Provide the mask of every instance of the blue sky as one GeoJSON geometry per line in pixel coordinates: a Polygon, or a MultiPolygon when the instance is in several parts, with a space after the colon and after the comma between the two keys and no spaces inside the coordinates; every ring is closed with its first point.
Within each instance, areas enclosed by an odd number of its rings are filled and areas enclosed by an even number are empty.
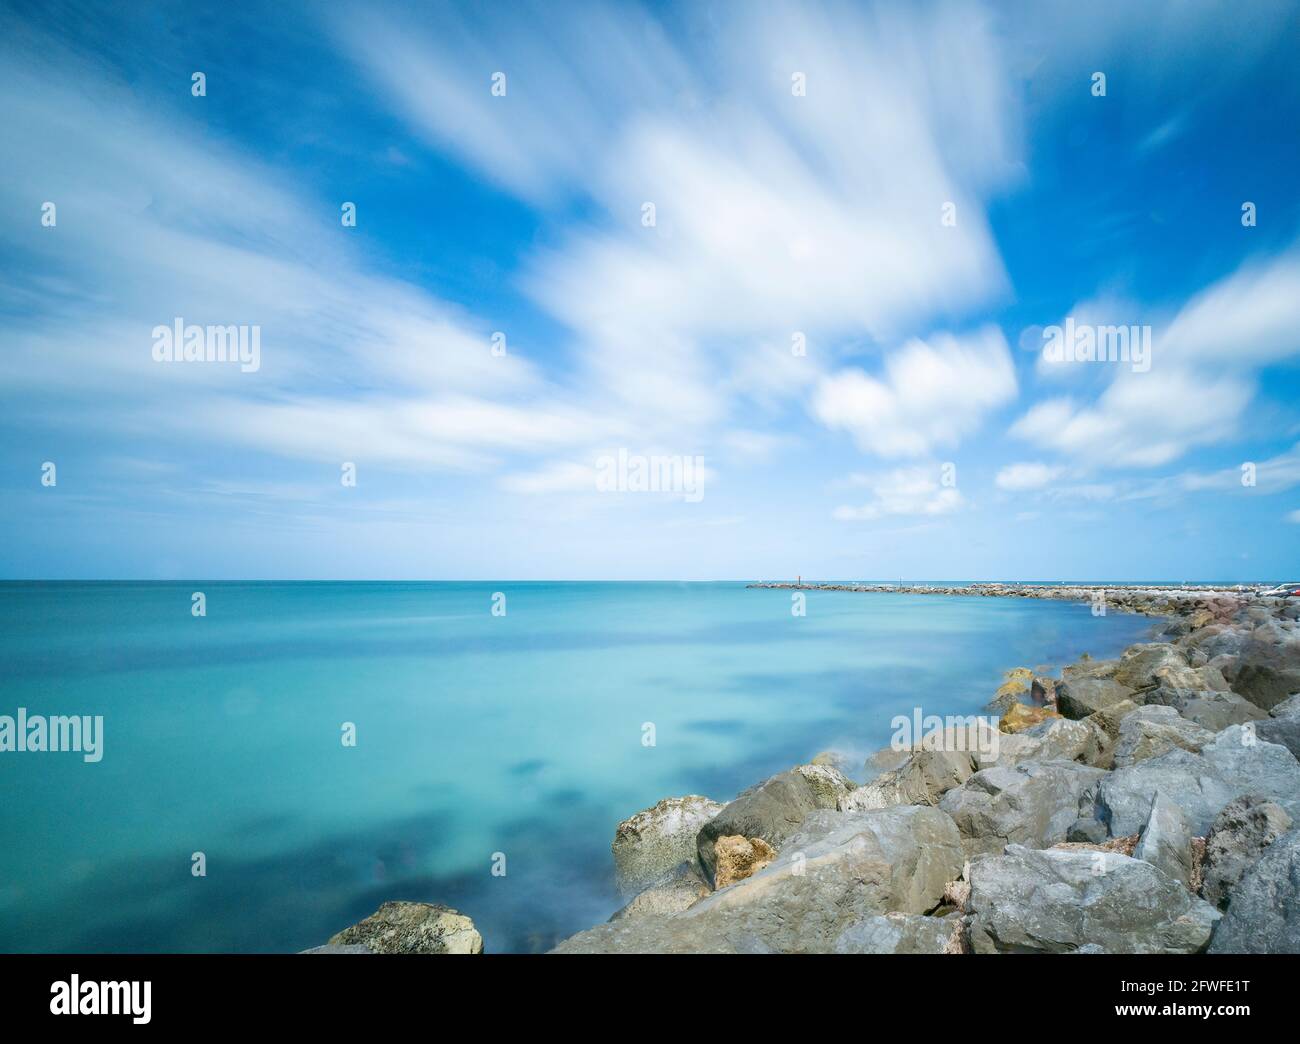
{"type": "Polygon", "coordinates": [[[1293,579],[1300,570],[1300,90],[1292,68],[1300,21],[1293,4],[746,4],[278,4],[5,4],[0,56],[0,299],[5,335],[0,360],[0,575],[11,578],[769,578],[1293,579]],[[260,368],[155,362],[152,329],[183,321],[260,328],[260,368]],[[1069,318],[1082,325],[1151,327],[1150,369],[1118,362],[1054,364],[1043,358],[1043,331],[1069,318]],[[704,458],[702,496],[600,489],[599,461],[620,451],[643,458],[704,458]],[[340,222],[342,203],[356,203],[356,227],[340,222]],[[356,465],[357,485],[340,483],[343,462],[356,465]]]}

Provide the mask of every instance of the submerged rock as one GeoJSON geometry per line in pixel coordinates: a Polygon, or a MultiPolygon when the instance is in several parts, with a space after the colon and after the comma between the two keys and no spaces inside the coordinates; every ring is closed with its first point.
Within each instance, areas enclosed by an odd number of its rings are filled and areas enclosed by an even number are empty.
{"type": "Polygon", "coordinates": [[[959,835],[952,821],[936,808],[901,805],[895,808],[848,814],[825,810],[814,811],[799,831],[791,834],[774,862],[748,878],[713,894],[680,913],[616,921],[580,933],[557,946],[558,953],[669,952],[828,952],[845,929],[871,915],[892,912],[923,914],[939,905],[946,883],[960,875],[963,861],[959,835]]]}
{"type": "Polygon", "coordinates": [[[615,865],[616,885],[623,896],[632,896],[649,888],[684,861],[697,862],[696,838],[701,827],[720,812],[724,806],[698,794],[681,797],[667,798],[619,823],[611,846],[615,865]]]}
{"type": "Polygon", "coordinates": [[[1215,818],[1205,840],[1202,893],[1205,899],[1221,908],[1227,905],[1230,893],[1250,867],[1258,860],[1266,848],[1290,829],[1293,820],[1278,804],[1255,795],[1246,795],[1229,802],[1215,818]]]}
{"type": "Polygon", "coordinates": [[[383,903],[376,913],[330,937],[327,946],[334,947],[365,946],[370,952],[384,954],[478,954],[483,952],[483,942],[471,919],[444,905],[419,902],[392,901],[383,903]]]}
{"type": "Polygon", "coordinates": [[[1013,844],[1003,856],[986,856],[972,861],[969,936],[975,953],[1015,952],[1194,953],[1205,948],[1220,913],[1148,862],[1115,853],[1076,849],[1033,850],[1013,844]]]}
{"type": "Polygon", "coordinates": [[[1004,680],[988,704],[988,709],[1001,712],[1021,703],[1028,698],[1032,698],[1033,673],[1029,668],[1019,667],[1006,672],[1004,680]]]}

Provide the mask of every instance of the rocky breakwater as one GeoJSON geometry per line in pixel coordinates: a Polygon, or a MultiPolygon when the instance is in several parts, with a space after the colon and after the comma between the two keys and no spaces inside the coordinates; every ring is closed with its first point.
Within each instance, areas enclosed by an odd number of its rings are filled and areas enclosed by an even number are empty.
{"type": "MultiPolygon", "coordinates": [[[[926,952],[954,954],[1024,952],[1300,952],[1300,601],[1257,597],[1247,589],[1107,589],[1107,607],[1165,617],[1156,640],[1132,646],[1116,660],[1083,659],[1050,678],[1017,668],[995,697],[1000,728],[976,719],[928,734],[908,750],[882,752],[867,764],[884,770],[857,786],[824,755],[759,783],[724,805],[696,796],[666,800],[620,824],[613,848],[619,883],[640,889],[611,920],[564,940],[554,952],[926,952]]],[[[1095,588],[928,588],[833,585],[836,589],[1096,600],[1095,588]]]]}

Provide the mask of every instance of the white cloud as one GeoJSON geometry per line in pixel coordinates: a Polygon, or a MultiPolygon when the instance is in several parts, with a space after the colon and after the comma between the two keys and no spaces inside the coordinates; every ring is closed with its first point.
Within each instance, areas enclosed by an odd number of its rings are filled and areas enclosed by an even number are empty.
{"type": "Polygon", "coordinates": [[[499,480],[499,485],[509,492],[528,495],[560,493],[593,492],[597,490],[597,471],[594,464],[586,464],[570,461],[553,461],[533,471],[507,474],[499,480]]]}
{"type": "Polygon", "coordinates": [[[1005,340],[998,328],[990,327],[961,338],[942,333],[925,341],[913,340],[885,358],[882,376],[873,377],[856,368],[840,371],[820,381],[812,401],[813,414],[828,427],[850,431],[862,451],[889,458],[925,455],[935,449],[952,447],[979,427],[986,414],[1014,399],[1017,392],[1015,372],[1005,340]]]}
{"type": "Polygon", "coordinates": [[[1212,377],[1182,369],[1153,369],[1150,373],[1120,374],[1092,406],[1079,406],[1070,398],[1049,399],[1035,405],[1011,427],[1011,433],[1043,449],[1051,449],[1100,466],[1154,467],[1166,464],[1183,455],[1189,447],[1216,443],[1235,434],[1237,421],[1253,394],[1253,384],[1233,376],[1212,377]]]}
{"type": "MultiPolygon", "coordinates": [[[[1106,388],[1091,405],[1077,403],[1073,398],[1061,397],[1038,402],[1010,428],[1013,435],[1097,466],[1158,467],[1178,459],[1192,448],[1221,442],[1237,435],[1241,417],[1256,392],[1256,373],[1261,366],[1300,354],[1300,255],[1293,251],[1268,261],[1254,260],[1191,298],[1166,324],[1155,323],[1150,372],[1136,373],[1126,364],[1065,364],[1054,369],[1115,374],[1106,388]]],[[[1124,305],[1106,301],[1091,303],[1083,309],[1084,319],[1095,324],[1129,324],[1139,321],[1124,305]]],[[[1053,370],[1040,361],[1039,373],[1053,370]]]]}
{"type": "Polygon", "coordinates": [[[1019,103],[1003,67],[989,19],[979,10],[777,6],[709,12],[673,47],[655,23],[639,12],[528,10],[504,23],[489,8],[475,24],[395,20],[363,35],[342,20],[338,39],[417,134],[509,190],[537,203],[575,194],[592,201],[591,218],[531,257],[523,283],[533,299],[572,331],[575,384],[616,413],[662,433],[717,425],[739,397],[767,406],[802,393],[831,361],[791,358],[788,348],[795,330],[821,346],[845,337],[894,340],[916,323],[963,313],[1007,291],[1005,273],[983,208],[986,197],[1019,177],[1019,103]],[[492,98],[487,77],[497,69],[508,72],[508,96],[492,98]],[[951,200],[958,208],[955,228],[940,224],[940,207],[951,200]],[[791,74],[806,71],[807,95],[792,95],[791,74]],[[656,205],[655,226],[642,226],[642,204],[656,205]],[[785,355],[757,353],[754,345],[775,345],[785,355]]]}
{"type": "Polygon", "coordinates": [[[1058,478],[1063,472],[1062,468],[1037,462],[1028,462],[1008,465],[1000,469],[995,478],[995,483],[999,488],[1009,491],[1025,491],[1039,489],[1058,478]]]}
{"type": "Polygon", "coordinates": [[[1300,255],[1294,251],[1265,263],[1252,261],[1196,296],[1179,312],[1160,339],[1161,348],[1166,357],[1186,363],[1193,361],[1218,365],[1226,369],[1246,368],[1277,361],[1300,353],[1300,255]]]}
{"type": "Polygon", "coordinates": [[[868,521],[888,516],[940,516],[959,510],[966,501],[955,487],[941,485],[938,468],[915,467],[898,469],[874,475],[855,475],[851,483],[868,487],[872,495],[871,500],[858,506],[841,506],[834,509],[833,518],[842,521],[868,521]]]}
{"type": "Polygon", "coordinates": [[[1300,509],[1291,512],[1286,516],[1288,522],[1300,524],[1300,509]]]}

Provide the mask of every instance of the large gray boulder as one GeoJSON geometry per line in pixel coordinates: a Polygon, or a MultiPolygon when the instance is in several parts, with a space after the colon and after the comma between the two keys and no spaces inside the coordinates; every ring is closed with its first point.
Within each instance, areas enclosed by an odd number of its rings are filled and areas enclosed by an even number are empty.
{"type": "Polygon", "coordinates": [[[445,905],[403,901],[384,902],[376,913],[332,936],[326,945],[334,949],[318,952],[355,952],[338,948],[364,946],[372,953],[389,954],[479,954],[483,952],[483,941],[470,918],[445,905]]]}
{"type": "Polygon", "coordinates": [[[854,786],[850,781],[832,768],[817,765],[817,774],[803,771],[814,766],[802,766],[779,774],[745,791],[700,827],[696,839],[696,847],[700,862],[708,877],[712,878],[716,864],[713,845],[719,837],[739,835],[748,838],[761,838],[778,851],[787,838],[796,831],[809,813],[824,808],[834,809],[839,799],[854,786]],[[844,780],[838,788],[827,784],[832,775],[844,780]]]}
{"type": "Polygon", "coordinates": [[[1268,846],[1259,859],[1244,875],[1230,894],[1228,911],[1215,934],[1210,947],[1210,953],[1300,953],[1300,830],[1291,830],[1268,846]]]}
{"type": "Polygon", "coordinates": [[[1087,760],[1099,749],[1100,741],[1097,731],[1089,723],[1060,717],[1045,720],[1006,740],[1020,740],[1019,744],[1009,743],[1010,751],[998,760],[998,764],[1013,764],[1028,760],[1041,761],[1063,760],[1068,761],[1087,760]]]}
{"type": "Polygon", "coordinates": [[[1134,697],[1134,689],[1109,678],[1083,677],[1075,679],[1065,679],[1057,685],[1057,708],[1066,718],[1081,719],[1134,697]]]}
{"type": "Polygon", "coordinates": [[[1231,682],[1233,690],[1264,710],[1268,710],[1300,691],[1300,669],[1277,666],[1274,662],[1250,662],[1241,665],[1233,672],[1231,682]]]}
{"type": "Polygon", "coordinates": [[[1274,718],[1300,718],[1300,692],[1275,705],[1269,712],[1274,718]]]}
{"type": "Polygon", "coordinates": [[[1113,681],[1137,691],[1156,687],[1160,681],[1159,672],[1171,669],[1187,668],[1188,664],[1179,650],[1173,646],[1165,643],[1145,643],[1132,646],[1124,652],[1113,674],[1113,681]]]}
{"type": "MultiPolygon", "coordinates": [[[[1228,691],[1231,687],[1218,667],[1207,665],[1193,667],[1179,663],[1166,665],[1153,670],[1151,677],[1156,688],[1173,694],[1209,691],[1228,691]]],[[[1152,697],[1148,695],[1147,703],[1156,702],[1152,697]]]]}
{"type": "Polygon", "coordinates": [[[914,914],[891,913],[871,916],[847,927],[836,940],[833,952],[843,954],[952,954],[961,952],[962,923],[959,917],[932,917],[914,914]]]}
{"type": "Polygon", "coordinates": [[[975,953],[1013,952],[1192,953],[1204,950],[1220,913],[1148,862],[1115,853],[1074,849],[1034,850],[1012,844],[1004,855],[979,857],[970,865],[969,939],[975,953]]]}
{"type": "Polygon", "coordinates": [[[1220,810],[1236,797],[1254,793],[1273,799],[1294,816],[1300,811],[1300,762],[1284,747],[1256,739],[1246,726],[1235,725],[1224,730],[1198,754],[1180,748],[1106,774],[1089,798],[1095,805],[1095,816],[1108,825],[1113,838],[1140,832],[1150,813],[1152,797],[1158,789],[1162,791],[1185,812],[1194,835],[1203,836],[1220,810]]]}
{"type": "Polygon", "coordinates": [[[1300,637],[1277,621],[1271,619],[1253,630],[1248,640],[1241,645],[1235,657],[1224,663],[1223,672],[1233,690],[1265,710],[1269,710],[1300,691],[1300,637]]]}
{"type": "Polygon", "coordinates": [[[683,862],[698,863],[696,839],[701,828],[722,810],[722,805],[698,794],[664,799],[618,823],[612,846],[617,889],[625,897],[633,896],[654,885],[683,862]]]}
{"type": "Polygon", "coordinates": [[[1170,878],[1190,887],[1193,865],[1192,834],[1186,817],[1178,806],[1161,792],[1156,792],[1147,821],[1140,834],[1133,856],[1153,864],[1170,878]]]}
{"type": "Polygon", "coordinates": [[[938,807],[951,816],[963,836],[963,843],[967,853],[1000,852],[1009,842],[1039,848],[1062,842],[1077,819],[1081,797],[1106,775],[1104,771],[1068,761],[1027,762],[1012,766],[1001,766],[982,770],[944,796],[938,807]]]}
{"type": "Polygon", "coordinates": [[[560,953],[829,952],[845,929],[871,915],[893,912],[922,914],[939,906],[947,883],[959,876],[964,862],[958,830],[949,818],[937,809],[923,806],[899,806],[859,813],[813,811],[800,830],[788,836],[777,859],[759,872],[698,902],[683,912],[616,921],[581,932],[555,948],[560,953]]]}
{"type": "Polygon", "coordinates": [[[1216,734],[1231,725],[1267,718],[1268,714],[1236,693],[1211,690],[1196,692],[1174,692],[1163,688],[1147,694],[1147,703],[1171,706],[1183,717],[1216,734]]]}
{"type": "Polygon", "coordinates": [[[841,796],[837,805],[842,812],[862,811],[899,805],[937,805],[943,794],[968,779],[976,769],[974,754],[962,751],[920,750],[912,753],[906,762],[896,769],[882,774],[868,783],[841,796]]]}
{"type": "Polygon", "coordinates": [[[1226,906],[1232,890],[1269,845],[1288,831],[1293,820],[1281,806],[1254,794],[1235,798],[1216,816],[1207,835],[1203,867],[1202,894],[1206,900],[1221,908],[1226,906]]]}
{"type": "Polygon", "coordinates": [[[1259,721],[1255,725],[1256,734],[1259,739],[1284,746],[1296,757],[1300,759],[1300,717],[1277,717],[1259,721]]]}
{"type": "Polygon", "coordinates": [[[1176,709],[1166,706],[1142,706],[1122,719],[1119,728],[1119,734],[1113,752],[1113,766],[1124,767],[1178,748],[1197,752],[1214,740],[1215,734],[1182,717],[1176,709]]]}

